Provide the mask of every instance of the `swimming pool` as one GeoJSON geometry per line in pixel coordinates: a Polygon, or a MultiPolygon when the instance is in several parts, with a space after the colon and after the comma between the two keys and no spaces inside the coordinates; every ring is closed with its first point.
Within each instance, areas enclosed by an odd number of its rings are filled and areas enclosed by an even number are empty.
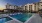
{"type": "Polygon", "coordinates": [[[32,16],[32,14],[30,13],[21,13],[23,14],[19,13],[15,15],[9,15],[14,18],[15,18],[20,21],[24,22],[32,16]]]}
{"type": "Polygon", "coordinates": [[[5,18],[0,18],[0,23],[4,23],[8,21],[12,20],[12,19],[8,17],[3,17],[5,18]]]}

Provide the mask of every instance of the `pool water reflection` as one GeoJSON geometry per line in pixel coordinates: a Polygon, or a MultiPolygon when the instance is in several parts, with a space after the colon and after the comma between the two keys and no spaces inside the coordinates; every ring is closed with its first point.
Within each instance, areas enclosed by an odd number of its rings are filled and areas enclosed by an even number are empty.
{"type": "Polygon", "coordinates": [[[21,13],[23,14],[19,13],[21,14],[11,15],[10,16],[14,18],[15,18],[20,21],[24,22],[29,19],[32,15],[31,13],[21,13]]]}
{"type": "Polygon", "coordinates": [[[12,19],[8,17],[3,17],[5,18],[0,18],[0,23],[4,23],[8,21],[12,20],[12,19]]]}

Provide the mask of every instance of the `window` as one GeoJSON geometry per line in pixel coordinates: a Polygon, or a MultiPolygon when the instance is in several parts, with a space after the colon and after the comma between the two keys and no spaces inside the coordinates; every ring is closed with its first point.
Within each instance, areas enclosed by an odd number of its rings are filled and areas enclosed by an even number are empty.
{"type": "Polygon", "coordinates": [[[29,5],[29,9],[31,12],[32,8],[32,5],[29,5]]]}
{"type": "Polygon", "coordinates": [[[25,10],[27,10],[27,6],[25,6],[25,10]]]}

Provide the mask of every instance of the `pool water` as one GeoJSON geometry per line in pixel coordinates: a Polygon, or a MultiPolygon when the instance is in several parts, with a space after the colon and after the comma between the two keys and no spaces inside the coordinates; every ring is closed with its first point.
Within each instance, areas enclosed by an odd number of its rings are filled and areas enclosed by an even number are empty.
{"type": "Polygon", "coordinates": [[[22,14],[10,15],[11,17],[15,18],[20,21],[24,22],[32,16],[32,14],[30,13],[22,13],[22,14]]]}
{"type": "Polygon", "coordinates": [[[4,23],[8,21],[12,20],[12,19],[8,17],[3,17],[5,18],[0,18],[0,23],[4,23]]]}

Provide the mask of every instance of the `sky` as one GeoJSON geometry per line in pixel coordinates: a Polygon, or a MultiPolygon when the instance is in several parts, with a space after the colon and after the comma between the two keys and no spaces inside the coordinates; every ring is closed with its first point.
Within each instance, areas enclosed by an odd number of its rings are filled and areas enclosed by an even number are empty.
{"type": "Polygon", "coordinates": [[[5,9],[5,6],[8,2],[10,4],[19,6],[22,5],[29,3],[35,3],[41,1],[39,0],[0,0],[0,10],[5,9]]]}

